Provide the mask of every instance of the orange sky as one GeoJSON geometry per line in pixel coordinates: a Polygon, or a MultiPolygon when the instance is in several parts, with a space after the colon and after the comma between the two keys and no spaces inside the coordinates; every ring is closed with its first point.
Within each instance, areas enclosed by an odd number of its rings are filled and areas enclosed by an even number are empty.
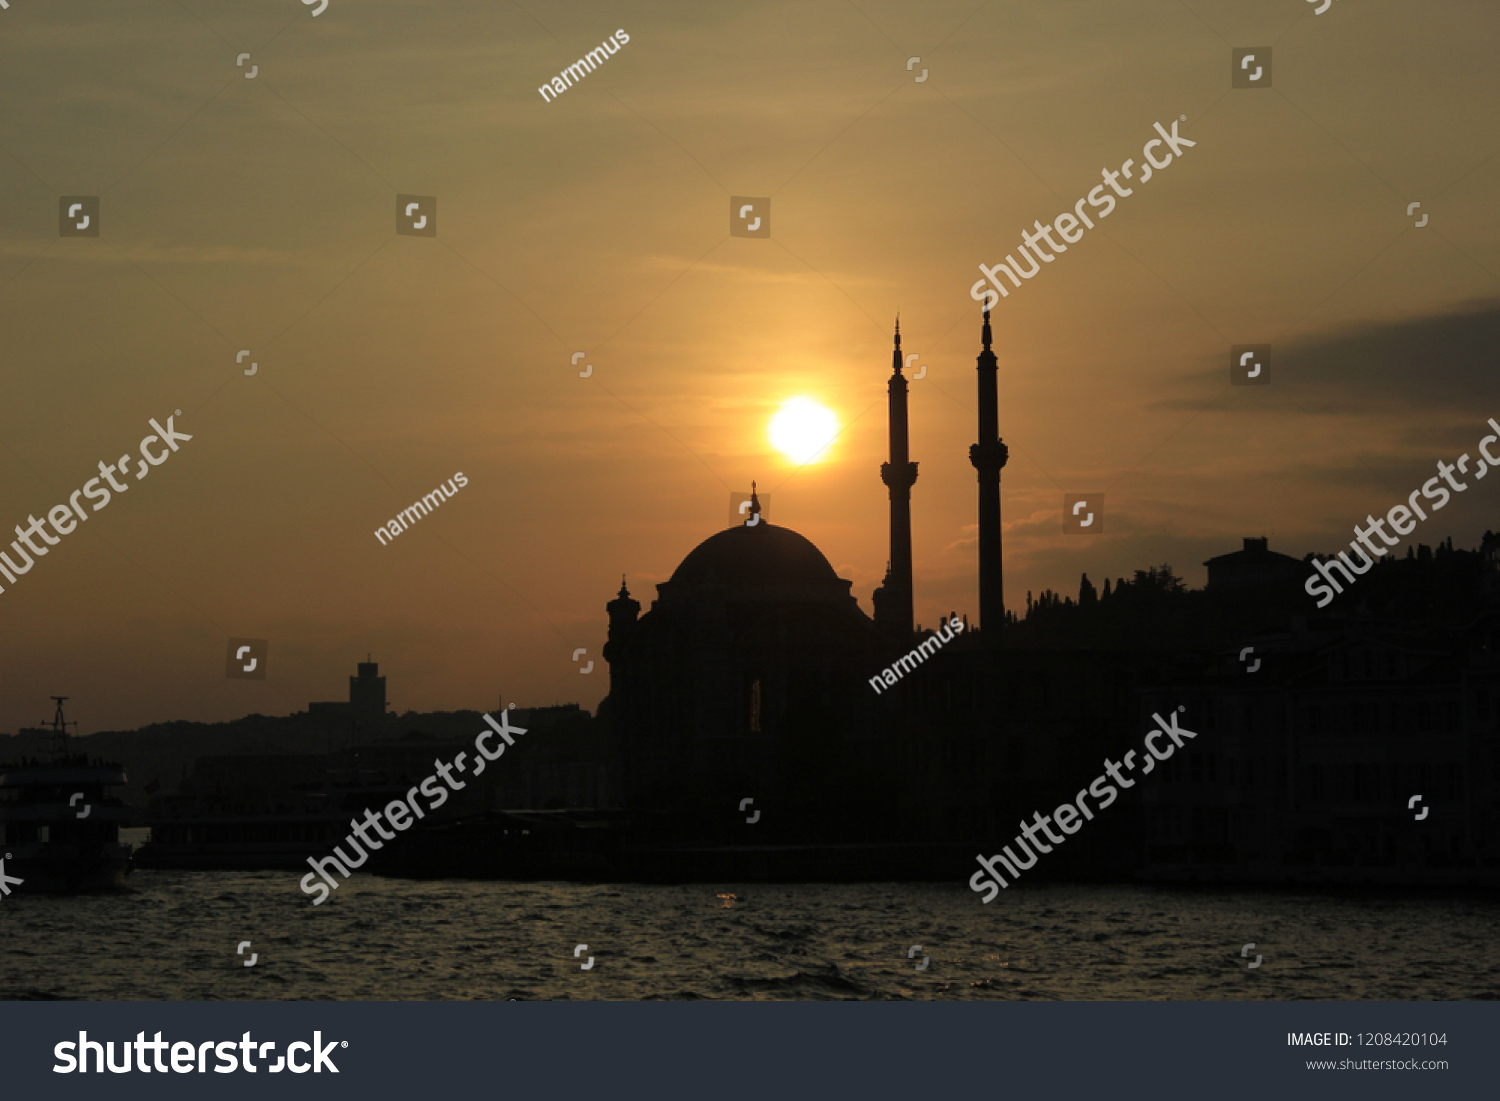
{"type": "MultiPolygon", "coordinates": [[[[813,539],[868,607],[887,560],[884,401],[893,314],[929,372],[911,388],[917,619],[976,609],[973,468],[977,264],[998,262],[1036,218],[1048,223],[1173,120],[1197,144],[994,311],[1003,434],[1007,602],[1165,561],[1200,586],[1203,560],[1258,534],[1293,556],[1332,548],[1474,442],[1500,408],[1493,368],[1500,323],[1496,7],[1482,2],[1421,6],[1346,0],[1320,16],[1294,0],[1117,3],[445,4],[333,1],[319,17],[289,0],[16,3],[0,14],[0,524],[40,517],[171,415],[193,441],[72,533],[0,596],[0,732],[38,721],[67,693],[84,732],[179,718],[217,720],[343,698],[354,662],[373,652],[399,711],[578,701],[591,708],[605,692],[604,609],[624,572],[644,603],[690,548],[725,524],[729,495],[756,480],[773,498],[771,519],[813,539]],[[768,417],[793,395],[833,408],[844,430],[823,461],[797,469],[767,443],[768,417]],[[548,104],[535,88],[621,27],[631,40],[598,71],[548,104]],[[459,470],[470,485],[388,547],[372,531],[459,470]],[[1271,387],[1228,386],[1230,343],[1275,345],[1271,387]],[[230,636],[270,640],[268,680],[226,680],[223,651],[230,636]],[[1063,492],[1105,492],[1105,535],[1062,535],[1063,492]],[[1271,89],[1229,89],[1232,47],[1274,47],[1271,89]],[[60,195],[101,195],[101,236],[58,238],[60,195]],[[438,197],[437,237],[395,235],[397,193],[438,197]],[[771,197],[771,238],[730,237],[729,196],[771,197]],[[571,655],[580,646],[598,663],[585,677],[571,655]]],[[[1419,534],[1472,546],[1500,509],[1486,483],[1419,534]]]]}

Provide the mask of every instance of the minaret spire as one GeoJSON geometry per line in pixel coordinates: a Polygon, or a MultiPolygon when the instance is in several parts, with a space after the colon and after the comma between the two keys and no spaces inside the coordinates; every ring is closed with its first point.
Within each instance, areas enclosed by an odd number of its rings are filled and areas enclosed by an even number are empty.
{"type": "Polygon", "coordinates": [[[988,648],[998,648],[1000,632],[1004,619],[1000,494],[1000,471],[1008,460],[1008,449],[998,435],[998,363],[993,351],[989,309],[984,309],[982,339],[983,349],[977,359],[978,385],[978,442],[970,447],[970,459],[977,472],[978,485],[980,626],[988,648]]]}
{"type": "Polygon", "coordinates": [[[876,596],[876,618],[882,632],[894,647],[907,646],[914,630],[912,550],[910,501],[912,484],[916,481],[918,464],[909,460],[908,383],[903,371],[898,313],[894,337],[893,370],[888,384],[889,404],[889,461],[881,466],[882,479],[889,489],[891,515],[890,524],[891,550],[887,576],[876,596]]]}

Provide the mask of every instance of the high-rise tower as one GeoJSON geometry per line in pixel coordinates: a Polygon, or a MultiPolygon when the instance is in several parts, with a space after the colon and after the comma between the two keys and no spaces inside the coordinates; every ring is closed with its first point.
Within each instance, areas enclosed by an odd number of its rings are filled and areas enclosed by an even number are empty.
{"type": "Polygon", "coordinates": [[[1004,620],[1000,494],[1000,472],[1008,459],[1008,450],[998,435],[998,416],[997,359],[991,348],[990,314],[987,308],[983,314],[982,350],[977,359],[978,385],[978,442],[970,447],[970,459],[977,472],[978,483],[980,627],[988,648],[997,648],[1004,620]]]}
{"type": "Polygon", "coordinates": [[[903,366],[898,317],[895,330],[892,375],[888,383],[889,405],[889,461],[881,465],[881,476],[890,491],[890,558],[884,583],[874,596],[875,618],[882,633],[892,644],[904,647],[911,639],[914,629],[911,522],[911,488],[917,478],[918,464],[909,460],[908,383],[902,371],[903,366]]]}
{"type": "Polygon", "coordinates": [[[356,741],[378,738],[383,731],[388,703],[386,697],[386,678],[378,675],[378,666],[367,654],[367,663],[357,663],[358,676],[349,677],[350,691],[350,702],[349,707],[356,741]]]}

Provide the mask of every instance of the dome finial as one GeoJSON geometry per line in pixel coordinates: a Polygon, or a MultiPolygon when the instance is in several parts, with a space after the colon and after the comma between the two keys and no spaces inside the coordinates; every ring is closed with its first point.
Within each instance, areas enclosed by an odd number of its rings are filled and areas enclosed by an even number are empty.
{"type": "Polygon", "coordinates": [[[745,527],[754,527],[759,525],[761,508],[757,492],[757,483],[752,480],[752,494],[749,508],[750,516],[745,523],[745,527]]]}

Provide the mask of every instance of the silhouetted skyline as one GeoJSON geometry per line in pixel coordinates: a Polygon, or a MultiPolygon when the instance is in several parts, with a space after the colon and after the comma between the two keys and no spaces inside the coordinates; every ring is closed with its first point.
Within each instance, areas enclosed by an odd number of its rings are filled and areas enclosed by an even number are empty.
{"type": "MultiPolygon", "coordinates": [[[[142,38],[124,13],[101,12],[87,35],[46,4],[8,13],[0,168],[0,356],[12,367],[0,485],[6,528],[39,516],[171,411],[193,442],[72,534],[0,601],[0,656],[15,683],[70,695],[83,730],[295,710],[373,649],[399,709],[484,708],[502,690],[526,703],[601,699],[599,607],[624,569],[645,592],[723,521],[724,495],[758,481],[783,523],[816,542],[867,610],[887,560],[884,418],[891,316],[900,308],[910,382],[914,618],[928,625],[955,608],[976,618],[972,281],[1037,219],[1048,220],[1163,123],[1198,143],[994,312],[1000,434],[1011,449],[1002,495],[1006,601],[1167,560],[1196,587],[1204,560],[1258,534],[1294,558],[1347,543],[1349,528],[1500,413],[1487,356],[1500,332],[1492,195],[1493,12],[1477,7],[1426,13],[1396,10],[1361,23],[1357,45],[1321,19],[1268,3],[1141,21],[1108,4],[985,8],[957,2],[908,10],[704,8],[691,23],[649,10],[621,17],[594,3],[537,13],[489,5],[367,6],[356,21],[251,6],[165,20],[142,38]],[[820,461],[798,468],[766,442],[768,417],[796,395],[833,409],[843,430],[820,461]],[[624,23],[631,44],[551,104],[535,88],[624,23]],[[370,534],[458,469],[470,487],[388,547],[370,534]],[[1276,41],[1274,90],[1229,89],[1231,43],[1276,41]],[[1233,343],[1274,345],[1272,384],[1230,389],[1225,372],[1233,343]],[[1065,492],[1106,493],[1107,534],[1079,537],[1060,530],[1065,492]],[[219,669],[226,638],[269,640],[266,680],[227,680],[219,669]],[[435,196],[436,238],[393,233],[396,195],[435,196]],[[59,196],[99,195],[97,237],[58,237],[59,196]],[[726,197],[769,197],[770,238],[731,236],[726,197]],[[172,74],[162,85],[122,76],[118,48],[129,40],[132,72],[172,74]]],[[[1448,509],[1434,538],[1475,546],[1496,505],[1488,482],[1448,509]]],[[[37,722],[33,701],[0,691],[0,731],[37,722]]]]}

